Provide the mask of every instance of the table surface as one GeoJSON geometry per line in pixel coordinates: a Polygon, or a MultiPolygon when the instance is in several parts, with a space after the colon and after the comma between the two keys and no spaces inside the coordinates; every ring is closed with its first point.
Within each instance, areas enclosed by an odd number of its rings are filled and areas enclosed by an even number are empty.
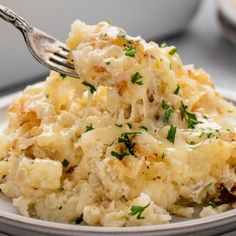
{"type": "Polygon", "coordinates": [[[233,90],[236,88],[236,45],[228,41],[224,36],[221,30],[217,17],[217,1],[213,0],[203,0],[199,10],[195,16],[188,30],[183,34],[172,38],[166,41],[174,44],[178,47],[178,51],[183,60],[184,64],[194,64],[196,68],[202,68],[210,74],[215,85],[233,90]]]}

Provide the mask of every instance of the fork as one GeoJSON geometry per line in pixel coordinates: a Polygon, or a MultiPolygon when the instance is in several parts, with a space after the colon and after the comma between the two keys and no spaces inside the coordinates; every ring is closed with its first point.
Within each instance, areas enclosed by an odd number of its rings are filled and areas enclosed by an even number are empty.
{"type": "Polygon", "coordinates": [[[74,67],[73,60],[69,59],[70,52],[66,45],[45,33],[29,25],[26,20],[16,14],[10,9],[4,6],[0,5],[0,17],[6,21],[11,23],[18,29],[23,33],[24,39],[29,50],[35,59],[43,65],[50,69],[58,72],[64,75],[68,75],[72,77],[79,78],[79,76],[76,72],[74,67]]]}

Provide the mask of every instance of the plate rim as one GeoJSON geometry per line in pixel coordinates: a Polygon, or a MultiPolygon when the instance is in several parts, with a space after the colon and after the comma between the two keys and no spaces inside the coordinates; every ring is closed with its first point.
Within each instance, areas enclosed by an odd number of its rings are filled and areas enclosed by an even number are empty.
{"type": "Polygon", "coordinates": [[[182,231],[189,232],[191,229],[191,232],[201,229],[202,230],[206,228],[208,229],[222,226],[226,224],[235,223],[236,213],[236,208],[228,211],[212,216],[205,217],[197,219],[191,219],[184,221],[180,222],[163,224],[157,225],[139,226],[119,227],[112,227],[90,226],[78,225],[63,223],[59,223],[48,221],[27,217],[13,213],[0,210],[0,219],[1,223],[5,223],[11,226],[27,229],[30,228],[34,230],[34,232],[37,227],[37,231],[43,232],[56,231],[61,230],[65,232],[73,232],[96,233],[132,233],[157,232],[161,232],[182,231]]]}

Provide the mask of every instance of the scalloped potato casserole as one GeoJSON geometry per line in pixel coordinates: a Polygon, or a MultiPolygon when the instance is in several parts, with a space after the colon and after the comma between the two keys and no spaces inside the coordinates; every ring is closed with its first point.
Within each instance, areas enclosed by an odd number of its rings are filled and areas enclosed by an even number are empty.
{"type": "Polygon", "coordinates": [[[161,224],[170,222],[173,216],[192,217],[196,212],[196,207],[201,208],[200,217],[211,215],[234,208],[236,196],[236,132],[235,125],[230,122],[230,117],[235,117],[236,109],[232,104],[223,99],[215,89],[208,74],[201,69],[196,69],[191,65],[183,65],[175,46],[159,45],[153,42],[146,43],[141,37],[129,37],[125,31],[106,22],[90,26],[75,20],[68,38],[67,43],[80,80],[52,71],[45,81],[28,87],[18,95],[8,109],[9,121],[0,138],[0,187],[2,194],[12,199],[14,204],[22,215],[51,221],[102,226],[131,226],[161,224]]]}

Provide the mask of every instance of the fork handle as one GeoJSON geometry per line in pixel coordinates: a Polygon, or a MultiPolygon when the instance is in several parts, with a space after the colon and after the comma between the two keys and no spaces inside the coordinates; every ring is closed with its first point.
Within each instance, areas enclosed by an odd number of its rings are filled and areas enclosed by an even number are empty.
{"type": "Polygon", "coordinates": [[[25,20],[21,17],[15,13],[10,9],[4,6],[0,5],[0,17],[2,18],[6,21],[10,23],[11,23],[23,33],[29,32],[32,31],[33,27],[28,24],[26,20],[25,20]]]}

